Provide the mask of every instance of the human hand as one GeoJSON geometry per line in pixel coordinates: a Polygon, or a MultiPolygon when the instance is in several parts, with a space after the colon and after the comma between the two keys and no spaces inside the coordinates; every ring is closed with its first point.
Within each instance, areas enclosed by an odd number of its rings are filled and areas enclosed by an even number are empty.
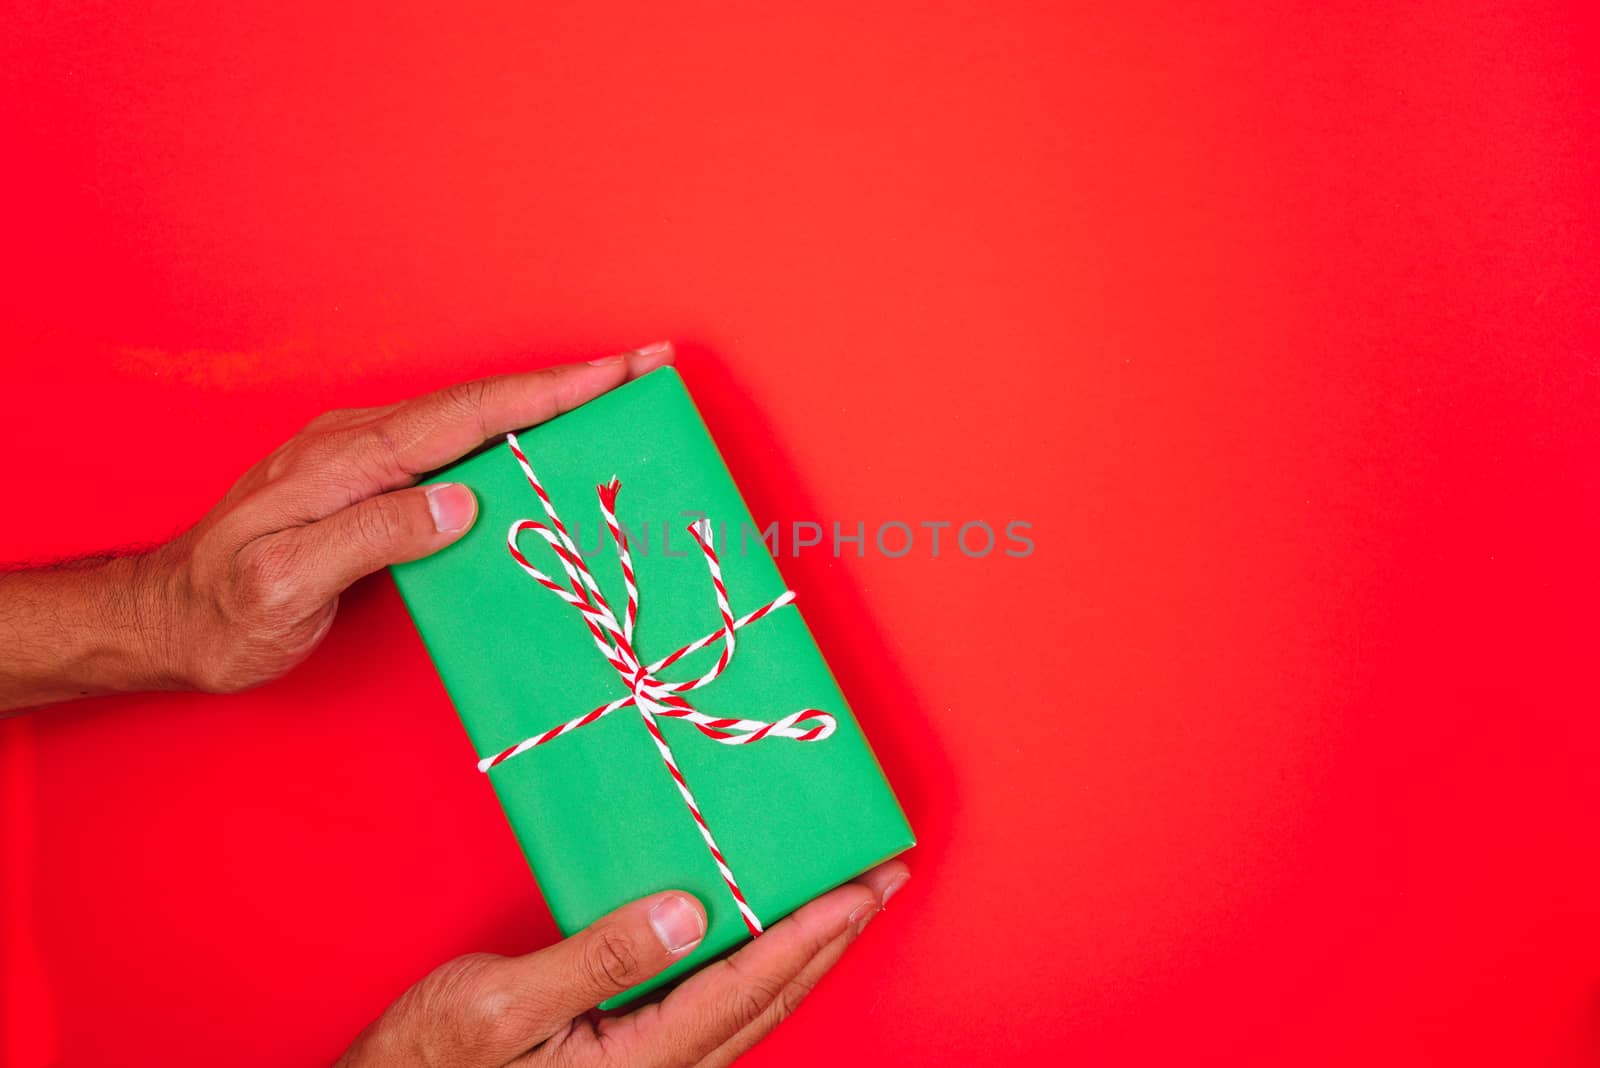
{"type": "Polygon", "coordinates": [[[0,570],[0,713],[88,695],[158,689],[241,690],[276,678],[307,657],[330,629],[342,590],[376,569],[430,554],[460,538],[476,517],[476,500],[463,485],[412,486],[419,476],[461,457],[494,436],[547,420],[672,360],[673,348],[663,341],[619,356],[469,382],[390,406],[327,412],[244,474],[218,505],[189,531],[155,550],[30,569],[0,570]]]}
{"type": "Polygon", "coordinates": [[[735,953],[690,976],[664,998],[625,1015],[595,1019],[588,1014],[594,1006],[652,976],[693,950],[705,932],[704,911],[690,895],[675,890],[656,894],[620,908],[571,938],[522,957],[473,954],[446,963],[406,992],[362,1033],[340,1061],[341,1066],[409,1064],[462,1066],[555,1065],[571,1068],[638,1065],[647,1068],[713,1068],[731,1063],[787,1017],[910,875],[903,861],[890,861],[805,905],[735,953]]]}
{"type": "Polygon", "coordinates": [[[340,594],[356,580],[386,566],[428,555],[460,538],[476,518],[477,503],[470,490],[456,483],[415,488],[416,478],[459,458],[497,435],[550,419],[673,359],[671,345],[661,342],[623,355],[468,382],[391,406],[326,412],[244,474],[219,504],[192,529],[150,556],[144,578],[154,595],[152,656],[159,662],[159,686],[231,693],[275,679],[306,658],[326,634],[334,618],[340,594]]]}

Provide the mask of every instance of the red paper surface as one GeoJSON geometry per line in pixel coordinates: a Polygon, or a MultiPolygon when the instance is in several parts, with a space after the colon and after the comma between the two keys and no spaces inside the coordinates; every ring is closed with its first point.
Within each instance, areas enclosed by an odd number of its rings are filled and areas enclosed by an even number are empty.
{"type": "MultiPolygon", "coordinates": [[[[165,537],[197,517],[246,466],[326,407],[384,402],[457,380],[668,338],[758,518],[1033,523],[1030,558],[805,554],[782,563],[920,832],[911,885],[752,1065],[951,1063],[1028,1054],[1091,1062],[1592,1063],[1600,1050],[1600,866],[1595,845],[1600,565],[1600,251],[1596,24],[1583,5],[1353,5],[1333,12],[1121,4],[1100,15],[1021,5],[646,6],[338,7],[131,5],[64,11],[25,3],[0,14],[5,255],[2,558],[43,558],[165,537]]],[[[250,695],[108,699],[0,724],[0,1061],[12,1064],[324,1063],[405,986],[453,954],[538,947],[554,929],[392,586],[382,577],[354,590],[327,645],[293,676],[250,695]]]]}

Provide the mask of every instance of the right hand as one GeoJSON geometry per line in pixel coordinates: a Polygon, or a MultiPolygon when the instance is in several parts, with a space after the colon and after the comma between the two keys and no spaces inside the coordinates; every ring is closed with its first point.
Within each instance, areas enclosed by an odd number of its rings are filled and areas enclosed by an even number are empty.
{"type": "Polygon", "coordinates": [[[677,891],[659,893],[620,908],[569,939],[525,956],[468,955],[443,965],[406,992],[358,1037],[339,1063],[345,1067],[403,1064],[464,1066],[557,1065],[584,1068],[639,1065],[648,1068],[714,1068],[729,1064],[786,1018],[910,875],[903,861],[891,861],[809,903],[730,956],[706,966],[660,1000],[621,1016],[592,1019],[587,1011],[666,968],[698,946],[705,931],[704,911],[691,895],[677,891]]]}

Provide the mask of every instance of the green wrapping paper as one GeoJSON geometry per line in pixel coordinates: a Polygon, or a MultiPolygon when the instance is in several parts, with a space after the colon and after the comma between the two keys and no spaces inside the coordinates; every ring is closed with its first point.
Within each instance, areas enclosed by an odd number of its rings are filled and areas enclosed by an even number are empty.
{"type": "MultiPolygon", "coordinates": [[[[680,718],[656,720],[747,901],[764,925],[914,844],[913,833],[800,613],[807,591],[796,602],[738,630],[734,656],[718,679],[683,696],[706,717],[774,721],[803,708],[821,709],[838,720],[833,735],[810,743],[772,736],[744,745],[720,744],[680,718]]],[[[740,618],[784,592],[785,584],[676,370],[664,367],[517,437],[618,619],[626,602],[622,572],[596,498],[596,486],[618,477],[617,519],[629,533],[640,604],[633,646],[646,664],[722,627],[705,560],[685,528],[698,515],[711,520],[733,615],[740,618]]],[[[725,952],[751,936],[638,711],[630,705],[506,761],[487,773],[559,928],[568,935],[626,902],[666,888],[692,891],[706,907],[709,923],[703,944],[667,971],[606,1004],[622,1004],[725,952]]],[[[627,686],[598,650],[579,612],[522,570],[508,553],[507,531],[514,521],[546,517],[507,444],[500,442],[429,479],[464,483],[479,497],[479,517],[465,538],[433,556],[392,569],[396,582],[477,753],[486,757],[627,694],[627,686]]],[[[698,678],[716,662],[718,642],[660,671],[664,683],[698,678]]],[[[532,565],[560,582],[566,578],[552,549],[531,532],[517,542],[532,565]]]]}

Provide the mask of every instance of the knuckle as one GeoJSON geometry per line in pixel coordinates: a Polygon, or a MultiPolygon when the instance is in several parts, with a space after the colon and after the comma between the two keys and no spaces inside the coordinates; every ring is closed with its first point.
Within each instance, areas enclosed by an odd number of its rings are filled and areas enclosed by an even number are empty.
{"type": "Polygon", "coordinates": [[[272,481],[323,476],[337,466],[345,439],[342,432],[327,432],[300,436],[288,442],[269,460],[268,475],[272,481]]]}
{"type": "Polygon", "coordinates": [[[403,479],[405,475],[399,456],[399,448],[387,420],[381,420],[370,425],[344,434],[342,445],[349,449],[372,469],[381,475],[385,483],[392,483],[403,479]]]}
{"type": "Polygon", "coordinates": [[[775,1024],[791,1016],[814,988],[807,980],[798,977],[786,984],[774,1000],[770,1011],[775,1024]]]}
{"type": "Polygon", "coordinates": [[[323,466],[339,457],[350,447],[353,435],[363,426],[370,424],[376,413],[376,409],[360,408],[337,408],[320,413],[309,420],[300,431],[268,455],[261,467],[268,481],[275,481],[283,477],[323,466]]]}
{"type": "Polygon", "coordinates": [[[734,1020],[736,1029],[741,1030],[760,1018],[770,1002],[763,994],[753,989],[741,987],[732,994],[728,1015],[734,1020]]]}
{"type": "Polygon", "coordinates": [[[513,993],[494,980],[493,969],[502,958],[489,954],[471,954],[446,963],[429,976],[427,1015],[444,1026],[448,1020],[456,1032],[456,1045],[469,1050],[483,1043],[494,1043],[516,1025],[518,1005],[513,993]]]}
{"type": "Polygon", "coordinates": [[[476,993],[465,1002],[460,1017],[465,1031],[470,1036],[493,1041],[513,1026],[514,999],[508,992],[498,989],[486,989],[476,993]]]}
{"type": "Polygon", "coordinates": [[[597,986],[620,989],[633,985],[639,973],[640,956],[636,948],[628,938],[614,932],[599,932],[587,945],[584,955],[584,964],[588,978],[597,986]]]}
{"type": "Polygon", "coordinates": [[[487,954],[470,954],[449,961],[435,969],[425,981],[426,988],[442,1007],[449,1007],[464,1012],[471,1011],[478,998],[489,986],[485,979],[486,968],[494,958],[487,954]]]}
{"type": "Polygon", "coordinates": [[[263,470],[266,480],[270,482],[277,481],[294,470],[300,462],[303,455],[303,448],[298,437],[282,445],[271,453],[266,459],[263,470]]]}
{"type": "Polygon", "coordinates": [[[783,989],[770,980],[752,976],[744,976],[741,981],[730,990],[727,1014],[735,1022],[738,1029],[742,1029],[760,1019],[782,995],[783,989]]]}
{"type": "Polygon", "coordinates": [[[330,439],[336,432],[350,424],[358,413],[359,409],[333,409],[319,414],[308,421],[300,431],[268,456],[265,471],[269,480],[275,480],[301,470],[326,456],[330,439]]]}
{"type": "Polygon", "coordinates": [[[271,615],[280,612],[295,601],[299,593],[298,572],[292,553],[277,542],[242,553],[235,585],[237,600],[246,613],[253,615],[271,615]]]}
{"type": "Polygon", "coordinates": [[[289,441],[273,461],[268,473],[275,478],[284,476],[327,483],[356,485],[368,493],[390,488],[409,480],[402,470],[397,443],[386,420],[380,419],[372,422],[329,427],[325,432],[308,435],[289,441]]]}
{"type": "Polygon", "coordinates": [[[455,384],[444,391],[444,399],[451,413],[459,416],[480,427],[483,423],[484,403],[489,381],[482,379],[455,384]]]}
{"type": "Polygon", "coordinates": [[[539,380],[539,391],[548,397],[551,406],[556,414],[562,414],[573,409],[579,402],[573,397],[570,370],[564,366],[539,368],[536,373],[539,380]]]}
{"type": "Polygon", "coordinates": [[[315,416],[307,422],[301,433],[316,433],[348,422],[355,413],[353,409],[338,408],[325,411],[315,416]]]}
{"type": "Polygon", "coordinates": [[[454,384],[446,389],[446,396],[464,412],[475,411],[481,409],[486,383],[482,378],[454,384]]]}
{"type": "Polygon", "coordinates": [[[334,433],[329,436],[338,450],[356,456],[360,459],[381,463],[394,458],[396,441],[384,419],[379,421],[365,427],[354,427],[334,433]]]}
{"type": "Polygon", "coordinates": [[[405,517],[403,508],[398,500],[389,496],[377,496],[354,508],[351,513],[356,529],[356,536],[368,545],[377,546],[386,545],[405,529],[405,517]]]}

